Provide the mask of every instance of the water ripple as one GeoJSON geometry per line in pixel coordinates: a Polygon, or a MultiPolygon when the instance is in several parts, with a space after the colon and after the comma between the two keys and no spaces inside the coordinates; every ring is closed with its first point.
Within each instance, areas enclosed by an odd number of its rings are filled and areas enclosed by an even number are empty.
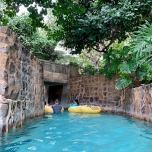
{"type": "Polygon", "coordinates": [[[60,115],[49,115],[36,118],[31,120],[27,120],[24,125],[20,128],[10,130],[9,133],[3,133],[0,137],[0,152],[28,152],[32,151],[41,152],[52,152],[50,151],[59,152],[65,151],[72,152],[93,152],[91,151],[100,152],[126,152],[130,151],[137,152],[151,152],[152,134],[152,123],[147,123],[131,118],[118,115],[114,115],[108,114],[103,113],[98,115],[80,114],[74,114],[65,112],[60,115]]]}

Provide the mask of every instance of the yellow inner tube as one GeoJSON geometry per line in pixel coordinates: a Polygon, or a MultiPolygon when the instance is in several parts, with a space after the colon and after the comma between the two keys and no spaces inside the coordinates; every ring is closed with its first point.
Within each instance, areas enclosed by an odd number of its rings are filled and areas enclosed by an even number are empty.
{"type": "Polygon", "coordinates": [[[101,111],[101,107],[99,106],[91,106],[86,105],[82,106],[78,106],[70,107],[68,109],[69,112],[80,113],[91,113],[95,114],[96,113],[100,113],[101,111]]]}
{"type": "MultiPolygon", "coordinates": [[[[52,113],[53,114],[54,113],[52,107],[47,105],[45,105],[45,113],[52,113]]],[[[64,110],[64,108],[62,106],[61,112],[65,111],[64,110]]]]}

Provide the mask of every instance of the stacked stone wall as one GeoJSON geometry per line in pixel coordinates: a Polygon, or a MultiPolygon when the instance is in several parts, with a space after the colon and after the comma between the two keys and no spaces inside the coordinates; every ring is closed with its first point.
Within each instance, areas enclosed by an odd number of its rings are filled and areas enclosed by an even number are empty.
{"type": "Polygon", "coordinates": [[[137,118],[142,119],[149,121],[151,121],[152,123],[152,84],[147,84],[149,85],[141,85],[140,87],[132,88],[134,89],[129,89],[125,94],[125,98],[123,108],[128,115],[133,116],[137,118]]]}
{"type": "Polygon", "coordinates": [[[115,76],[111,79],[107,79],[104,75],[96,75],[92,76],[86,76],[82,77],[72,78],[69,81],[69,100],[71,103],[73,99],[78,98],[79,101],[81,105],[85,104],[92,105],[100,105],[102,109],[102,111],[118,113],[123,113],[137,118],[144,119],[150,121],[152,121],[152,84],[140,86],[140,87],[126,89],[124,90],[119,90],[115,89],[115,85],[117,77],[119,76],[115,76]]]}
{"type": "Polygon", "coordinates": [[[106,109],[116,106],[119,106],[121,102],[121,91],[115,89],[115,84],[117,76],[113,77],[112,79],[108,79],[103,75],[96,75],[92,76],[86,76],[82,77],[72,78],[69,80],[69,99],[70,103],[73,99],[78,98],[80,104],[84,104],[99,105],[106,109]]]}
{"type": "Polygon", "coordinates": [[[44,105],[43,98],[44,100],[43,81],[43,68],[41,62],[32,55],[25,48],[21,46],[18,36],[7,27],[0,27],[0,131],[8,131],[8,127],[14,127],[18,126],[22,124],[25,118],[41,115],[44,113],[44,105]]]}

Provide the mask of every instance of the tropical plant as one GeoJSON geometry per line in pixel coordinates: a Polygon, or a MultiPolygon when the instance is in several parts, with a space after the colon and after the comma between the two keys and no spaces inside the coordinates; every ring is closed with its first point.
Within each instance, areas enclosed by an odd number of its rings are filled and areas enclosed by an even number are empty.
{"type": "Polygon", "coordinates": [[[132,74],[136,71],[137,65],[137,61],[135,59],[135,55],[130,53],[130,47],[128,46],[124,46],[124,47],[120,49],[121,50],[115,48],[115,50],[113,47],[109,49],[108,53],[104,55],[105,61],[105,65],[103,71],[106,76],[107,77],[109,78],[116,74],[117,74],[121,77],[117,80],[116,84],[116,88],[119,89],[127,87],[127,86],[133,82],[135,75],[136,74],[132,74]]]}
{"type": "Polygon", "coordinates": [[[143,63],[150,64],[151,66],[152,62],[152,24],[151,24],[148,22],[146,22],[146,24],[140,26],[139,30],[134,33],[133,37],[132,52],[135,53],[136,53],[136,60],[140,60],[140,62],[138,63],[143,64],[143,63]]]}
{"type": "Polygon", "coordinates": [[[125,46],[119,50],[119,49],[113,50],[115,49],[111,47],[112,51],[109,50],[109,54],[105,54],[105,57],[107,57],[106,61],[106,65],[104,71],[107,76],[111,76],[116,73],[120,75],[120,77],[117,81],[116,84],[116,88],[120,89],[123,88],[127,87],[128,85],[133,84],[132,86],[136,86],[137,80],[140,81],[139,84],[142,83],[147,83],[152,82],[152,55],[152,26],[151,24],[147,22],[146,24],[140,26],[138,31],[134,32],[128,46],[125,46]]]}
{"type": "Polygon", "coordinates": [[[142,82],[147,83],[151,82],[152,80],[152,47],[152,24],[151,24],[148,22],[146,22],[146,24],[140,26],[139,30],[138,31],[134,33],[133,37],[133,41],[131,47],[131,52],[135,54],[136,56],[135,60],[138,61],[138,66],[136,70],[136,74],[140,79],[142,82]]]}

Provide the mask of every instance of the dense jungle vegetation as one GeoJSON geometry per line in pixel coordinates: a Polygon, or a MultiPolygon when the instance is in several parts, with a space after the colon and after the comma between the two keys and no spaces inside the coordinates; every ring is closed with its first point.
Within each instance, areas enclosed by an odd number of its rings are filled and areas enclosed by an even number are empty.
{"type": "Polygon", "coordinates": [[[91,75],[99,73],[105,74],[109,78],[116,74],[120,76],[116,83],[116,88],[120,89],[129,86],[134,87],[143,83],[148,83],[152,82],[152,14],[152,0],[67,0],[57,0],[59,1],[43,0],[20,0],[16,1],[10,0],[0,0],[0,21],[3,26],[7,25],[15,31],[18,35],[22,44],[30,50],[30,52],[39,58],[62,63],[67,62],[72,62],[79,65],[79,71],[80,75],[91,75]],[[61,51],[55,50],[55,48],[59,43],[67,50],[68,54],[61,51]],[[20,6],[27,8],[28,12],[23,14],[17,15],[19,11],[20,6]]]}

